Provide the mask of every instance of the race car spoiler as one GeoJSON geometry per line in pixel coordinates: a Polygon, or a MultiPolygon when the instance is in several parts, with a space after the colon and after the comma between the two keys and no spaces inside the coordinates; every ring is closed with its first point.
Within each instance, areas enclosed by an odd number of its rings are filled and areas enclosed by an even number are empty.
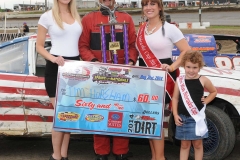
{"type": "MultiPolygon", "coordinates": [[[[186,34],[184,35],[189,44],[192,48],[192,50],[197,50],[201,52],[202,52],[203,56],[205,55],[212,56],[216,55],[217,53],[216,43],[215,39],[213,35],[209,35],[195,34],[186,34]]],[[[175,46],[172,51],[174,57],[175,56],[179,56],[180,52],[175,46]]]]}

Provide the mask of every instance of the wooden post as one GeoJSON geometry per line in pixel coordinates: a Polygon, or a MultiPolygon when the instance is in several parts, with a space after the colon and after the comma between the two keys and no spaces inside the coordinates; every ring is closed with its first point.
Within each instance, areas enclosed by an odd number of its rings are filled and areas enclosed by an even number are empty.
{"type": "Polygon", "coordinates": [[[47,11],[47,0],[45,0],[45,11],[47,11]]]}
{"type": "Polygon", "coordinates": [[[199,9],[199,18],[200,26],[202,26],[201,17],[201,2],[203,1],[200,0],[199,9]]]}

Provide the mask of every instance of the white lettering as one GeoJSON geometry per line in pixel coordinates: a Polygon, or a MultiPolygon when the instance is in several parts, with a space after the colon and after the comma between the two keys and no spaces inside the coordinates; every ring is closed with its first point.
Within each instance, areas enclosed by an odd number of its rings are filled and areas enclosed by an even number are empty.
{"type": "Polygon", "coordinates": [[[233,67],[232,62],[230,58],[226,56],[220,56],[222,57],[216,56],[218,57],[214,57],[214,61],[217,68],[228,69],[232,69],[233,67]]]}
{"type": "Polygon", "coordinates": [[[235,56],[231,59],[230,57],[224,56],[216,56],[215,58],[214,56],[214,61],[215,65],[217,68],[226,69],[231,69],[240,70],[240,56],[235,56]]]}
{"type": "Polygon", "coordinates": [[[234,66],[235,71],[236,70],[240,70],[240,56],[236,56],[232,58],[232,62],[234,66]]]}

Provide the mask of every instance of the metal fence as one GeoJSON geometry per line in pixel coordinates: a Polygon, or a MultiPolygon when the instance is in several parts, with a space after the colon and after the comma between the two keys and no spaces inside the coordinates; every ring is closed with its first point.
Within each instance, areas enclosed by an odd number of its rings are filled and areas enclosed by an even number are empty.
{"type": "Polygon", "coordinates": [[[20,37],[25,36],[25,33],[0,33],[0,42],[5,42],[10,40],[14,40],[12,39],[20,37]]]}

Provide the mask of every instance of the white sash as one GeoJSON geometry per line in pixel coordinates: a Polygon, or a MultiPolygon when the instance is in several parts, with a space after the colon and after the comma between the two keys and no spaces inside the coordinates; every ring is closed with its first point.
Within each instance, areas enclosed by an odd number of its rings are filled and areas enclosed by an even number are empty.
{"type": "Polygon", "coordinates": [[[206,115],[205,114],[206,104],[204,104],[204,107],[203,107],[200,112],[197,107],[193,101],[187,88],[185,82],[185,77],[186,76],[182,75],[177,78],[177,81],[179,88],[180,93],[182,97],[183,102],[187,110],[191,116],[192,116],[196,123],[195,132],[197,136],[203,136],[207,133],[208,129],[206,123],[205,124],[205,119],[206,115]]]}

